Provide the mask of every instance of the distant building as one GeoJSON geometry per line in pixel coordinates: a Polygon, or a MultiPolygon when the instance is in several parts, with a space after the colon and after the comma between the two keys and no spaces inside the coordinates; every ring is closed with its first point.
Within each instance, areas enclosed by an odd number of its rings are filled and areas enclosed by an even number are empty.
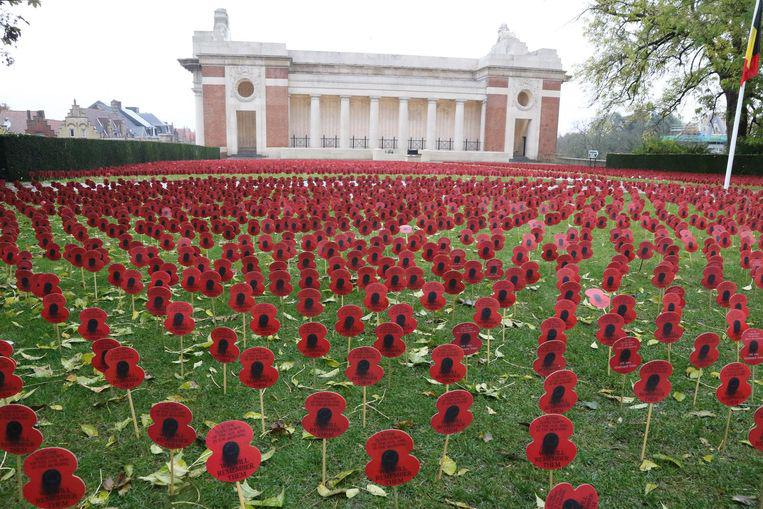
{"type": "Polygon", "coordinates": [[[87,108],[83,108],[77,104],[75,99],[73,104],[58,131],[58,137],[63,138],[97,139],[103,137],[103,131],[96,128],[99,124],[97,118],[90,115],[87,108]]]}
{"type": "Polygon", "coordinates": [[[178,140],[178,142],[182,143],[191,144],[196,144],[196,138],[195,133],[192,129],[188,128],[179,128],[176,129],[178,140]]]}
{"type": "Polygon", "coordinates": [[[717,115],[709,115],[702,118],[698,121],[675,125],[671,129],[670,135],[663,136],[662,140],[673,141],[683,144],[703,145],[707,147],[710,153],[719,154],[725,153],[726,149],[727,137],[726,127],[723,118],[717,115]]]}
{"type": "Polygon", "coordinates": [[[58,129],[60,125],[60,121],[45,118],[44,110],[38,110],[34,112],[30,110],[25,111],[5,109],[0,109],[0,132],[7,132],[17,134],[25,134],[49,137],[55,137],[58,129]]]}
{"type": "Polygon", "coordinates": [[[99,100],[92,104],[90,108],[120,119],[126,131],[126,138],[153,141],[168,141],[177,142],[177,136],[173,125],[160,120],[153,114],[140,111],[138,107],[123,107],[121,102],[116,100],[112,100],[109,105],[99,100]]]}
{"type": "Polygon", "coordinates": [[[482,58],[461,58],[291,50],[283,43],[232,41],[227,12],[219,8],[214,15],[213,30],[193,32],[193,57],[180,59],[180,64],[192,73],[195,98],[197,144],[220,147],[227,154],[257,153],[274,158],[404,159],[409,156],[421,156],[421,160],[469,160],[473,161],[552,160],[555,156],[562,84],[569,78],[555,49],[531,50],[504,25],[499,28],[497,41],[482,58]]]}

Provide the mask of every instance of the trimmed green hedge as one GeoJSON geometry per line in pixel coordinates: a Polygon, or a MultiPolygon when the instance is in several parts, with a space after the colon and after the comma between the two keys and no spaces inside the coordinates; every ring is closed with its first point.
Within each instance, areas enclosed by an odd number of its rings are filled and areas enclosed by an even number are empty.
{"type": "MultiPolygon", "coordinates": [[[[607,155],[606,167],[617,169],[635,169],[654,170],[672,172],[685,172],[711,174],[725,174],[727,162],[727,155],[707,154],[625,154],[611,153],[607,155]]],[[[763,155],[739,155],[735,156],[733,171],[737,175],[749,175],[758,176],[763,175],[763,155]]]]}
{"type": "Polygon", "coordinates": [[[52,138],[24,135],[1,135],[0,140],[0,178],[11,181],[27,179],[29,171],[46,170],[73,170],[168,160],[220,159],[219,149],[215,147],[205,147],[188,144],[137,141],[73,139],[65,138],[52,138]]]}

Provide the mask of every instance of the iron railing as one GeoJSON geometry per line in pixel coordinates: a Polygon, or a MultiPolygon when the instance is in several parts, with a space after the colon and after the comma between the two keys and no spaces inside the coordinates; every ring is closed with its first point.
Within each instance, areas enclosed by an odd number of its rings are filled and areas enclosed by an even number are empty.
{"type": "Polygon", "coordinates": [[[379,148],[384,149],[397,149],[397,138],[393,137],[394,138],[385,138],[383,136],[380,140],[379,148]]]}
{"type": "Polygon", "coordinates": [[[412,138],[408,140],[408,149],[409,151],[418,150],[423,150],[425,146],[425,138],[415,139],[412,138]]]}
{"type": "Polygon", "coordinates": [[[453,150],[453,140],[451,139],[442,139],[438,138],[436,142],[436,146],[437,150],[453,150]]]}
{"type": "Polygon", "coordinates": [[[290,141],[290,147],[295,148],[310,148],[310,141],[309,136],[305,135],[304,137],[298,137],[292,134],[290,141]]]}
{"type": "Polygon", "coordinates": [[[466,151],[480,151],[480,140],[470,140],[466,139],[465,141],[464,139],[464,145],[463,150],[466,151]]]}
{"type": "Polygon", "coordinates": [[[354,135],[350,140],[350,147],[354,149],[356,148],[360,148],[367,149],[368,147],[369,141],[367,137],[360,138],[356,138],[354,135]]]}
{"type": "Polygon", "coordinates": [[[339,148],[339,140],[338,136],[328,137],[324,135],[321,139],[321,144],[322,148],[339,148]]]}

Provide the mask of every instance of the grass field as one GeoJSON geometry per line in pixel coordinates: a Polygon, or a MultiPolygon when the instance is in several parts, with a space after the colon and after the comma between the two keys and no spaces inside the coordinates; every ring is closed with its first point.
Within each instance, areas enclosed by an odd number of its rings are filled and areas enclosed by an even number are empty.
{"type": "MultiPolygon", "coordinates": [[[[370,493],[364,472],[366,439],[378,430],[397,427],[411,434],[422,468],[415,480],[399,489],[400,507],[532,507],[548,493],[548,475],[525,460],[529,423],[541,414],[538,404],[544,382],[532,371],[540,322],[552,315],[556,294],[553,263],[542,262],[536,251],[531,257],[541,265],[541,281],[517,294],[517,302],[508,312],[515,326],[493,332],[494,361],[484,363],[484,350],[469,360],[468,380],[457,385],[475,394],[473,425],[450,439],[449,456],[457,464],[456,473],[435,481],[443,440],[429,425],[443,387],[428,382],[429,353],[435,346],[452,340],[451,326],[472,320],[474,308],[463,302],[490,294],[491,281],[468,286],[458,304],[438,313],[427,313],[409,291],[390,298],[414,304],[419,330],[405,338],[410,356],[383,360],[385,378],[368,392],[372,407],[365,430],[360,425],[361,390],[344,383],[345,340],[332,331],[340,299],[331,298],[326,274],[321,284],[326,309],[318,319],[330,329],[331,356],[318,361],[318,377],[295,347],[302,318],[296,311],[294,293],[283,301],[268,293],[255,300],[277,305],[282,328],[271,341],[249,337],[249,345],[265,345],[274,351],[281,379],[264,393],[269,432],[253,440],[263,453],[273,452],[247,484],[261,494],[251,498],[252,504],[291,507],[390,507],[394,492],[370,493]],[[315,390],[335,390],[347,399],[350,430],[328,443],[329,477],[344,476],[335,488],[361,490],[324,497],[319,494],[321,442],[302,437],[303,400],[315,390]]],[[[151,404],[171,398],[191,407],[197,432],[204,437],[213,423],[243,418],[259,433],[259,395],[229,373],[228,395],[222,393],[222,370],[204,346],[213,327],[225,325],[241,332],[241,315],[232,313],[220,298],[213,319],[210,299],[195,297],[196,331],[187,345],[186,379],[179,378],[177,337],[167,334],[145,310],[145,291],[136,301],[138,312],[131,314],[129,297],[106,283],[106,269],[97,275],[99,299],[93,300],[92,275],[87,273],[83,289],[79,271],[64,261],[52,262],[40,257],[29,219],[17,213],[20,226],[19,247],[33,251],[35,272],[57,272],[72,315],[64,328],[64,348],[58,349],[53,326],[40,318],[40,300],[17,294],[13,277],[0,276],[2,314],[0,338],[15,342],[17,371],[25,381],[24,403],[37,411],[45,446],[67,447],[79,457],[79,474],[87,484],[85,507],[238,507],[234,488],[210,478],[199,461],[182,480],[177,494],[169,499],[166,488],[138,478],[157,472],[168,459],[166,451],[153,451],[145,429],[151,404]],[[141,426],[141,438],[134,439],[125,392],[109,387],[89,365],[90,344],[77,336],[78,312],[87,306],[98,306],[107,311],[113,338],[139,350],[148,378],[133,394],[141,426]]],[[[757,383],[755,398],[732,413],[729,447],[718,452],[728,410],[715,399],[716,376],[704,373],[696,406],[691,406],[695,383],[686,370],[694,338],[702,332],[717,332],[722,338],[720,359],[708,372],[736,360],[735,348],[724,335],[726,309],[708,303],[708,292],[699,284],[705,261],[700,251],[691,257],[682,253],[676,283],[686,290],[683,339],[673,346],[673,395],[655,407],[647,456],[657,466],[644,472],[638,461],[647,410],[636,399],[623,405],[609,396],[619,396],[623,377],[607,373],[607,348],[595,345],[596,320],[602,312],[580,304],[577,326],[568,331],[567,363],[578,376],[579,403],[567,415],[574,423],[578,455],[569,466],[555,473],[555,481],[595,485],[604,508],[725,508],[757,503],[763,477],[763,456],[745,443],[754,411],[763,396],[763,384],[757,383]]],[[[625,328],[641,339],[644,361],[666,358],[665,345],[652,343],[659,293],[650,283],[659,256],[645,262],[640,273],[636,259],[618,292],[636,296],[638,319],[625,328]]],[[[763,301],[739,263],[738,236],[724,253],[724,276],[747,294],[751,327],[761,325],[763,301]]],[[[616,253],[610,240],[608,228],[594,230],[593,257],[580,263],[583,290],[600,286],[603,269],[616,253]]],[[[14,457],[6,456],[0,474],[0,507],[15,507],[14,457]]],[[[511,250],[529,230],[527,226],[506,231],[506,248],[495,255],[510,264],[511,250]]],[[[127,255],[93,227],[90,234],[104,238],[113,262],[127,263],[127,255]]],[[[202,439],[182,453],[189,466],[205,452],[202,439]]],[[[353,341],[354,346],[372,344],[375,318],[368,319],[365,333],[353,341]]],[[[441,233],[477,260],[474,246],[460,246],[457,229],[441,233]]],[[[544,243],[571,226],[565,221],[547,229],[544,243]]],[[[654,236],[634,222],[635,245],[654,236]]],[[[362,307],[363,293],[357,291],[343,300],[362,307]]],[[[56,217],[53,234],[63,245],[65,236],[56,217]]],[[[174,299],[191,301],[179,285],[173,288],[174,299]]],[[[418,251],[416,258],[429,280],[434,277],[418,251]]],[[[260,252],[260,264],[265,274],[271,256],[260,252]]],[[[638,378],[635,372],[629,376],[625,396],[634,397],[629,385],[638,378]]],[[[707,233],[692,229],[700,245],[707,233]]],[[[210,250],[210,260],[220,256],[220,247],[210,250]]],[[[296,286],[298,271],[291,265],[292,283],[296,286]]],[[[243,281],[240,273],[227,285],[243,281]]],[[[164,259],[175,262],[173,252],[164,259]]]]}

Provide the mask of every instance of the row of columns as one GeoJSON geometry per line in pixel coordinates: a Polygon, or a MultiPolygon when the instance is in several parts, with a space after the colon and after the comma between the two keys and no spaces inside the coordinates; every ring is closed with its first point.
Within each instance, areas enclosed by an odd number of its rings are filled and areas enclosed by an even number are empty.
{"type": "MultiPolygon", "coordinates": [[[[310,130],[309,135],[311,147],[319,147],[321,139],[320,106],[320,95],[310,95],[310,130]]],[[[398,135],[399,143],[398,149],[402,152],[406,152],[409,135],[408,97],[399,97],[398,135]]],[[[339,148],[348,149],[350,140],[349,126],[350,122],[350,96],[340,96],[340,117],[339,148]]],[[[426,149],[436,150],[437,99],[428,99],[426,130],[426,149]]],[[[373,149],[378,148],[379,96],[370,96],[369,123],[369,148],[373,149]]],[[[464,139],[464,100],[457,99],[456,103],[453,145],[454,150],[462,150],[464,139]]],[[[484,140],[485,124],[486,102],[483,100],[480,121],[480,140],[484,140]]]]}

